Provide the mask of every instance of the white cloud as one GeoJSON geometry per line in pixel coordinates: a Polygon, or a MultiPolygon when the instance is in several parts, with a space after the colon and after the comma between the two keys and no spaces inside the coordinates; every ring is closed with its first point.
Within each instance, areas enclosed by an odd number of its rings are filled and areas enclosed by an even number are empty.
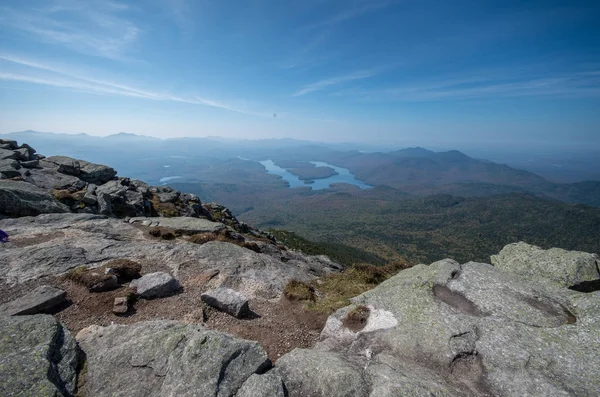
{"type": "Polygon", "coordinates": [[[322,90],[330,86],[341,84],[346,82],[368,78],[373,76],[378,73],[374,70],[363,70],[351,74],[339,76],[323,80],[303,86],[301,89],[294,93],[293,96],[302,96],[313,92],[322,90]]]}
{"type": "Polygon", "coordinates": [[[10,62],[24,68],[18,73],[0,72],[0,80],[11,81],[17,81],[62,88],[95,94],[106,94],[140,98],[161,101],[169,101],[214,107],[238,113],[262,117],[272,117],[272,113],[255,112],[242,106],[235,106],[222,102],[198,96],[185,97],[164,93],[150,91],[110,81],[93,78],[74,73],[69,73],[58,67],[9,55],[0,54],[0,61],[10,62]]]}
{"type": "Polygon", "coordinates": [[[127,54],[143,32],[136,24],[124,17],[123,13],[131,9],[126,5],[115,2],[87,1],[76,2],[56,0],[50,4],[42,8],[26,7],[19,9],[4,7],[1,11],[0,26],[24,33],[41,42],[56,45],[61,45],[84,54],[118,60],[127,60],[131,58],[127,54]]]}

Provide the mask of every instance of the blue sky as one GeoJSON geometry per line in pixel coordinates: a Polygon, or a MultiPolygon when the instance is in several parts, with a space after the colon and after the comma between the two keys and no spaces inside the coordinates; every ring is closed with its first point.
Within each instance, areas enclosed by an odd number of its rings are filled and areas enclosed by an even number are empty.
{"type": "Polygon", "coordinates": [[[600,3],[592,1],[358,0],[219,0],[72,1],[68,0],[6,1],[0,2],[0,133],[31,129],[46,131],[106,135],[123,131],[161,137],[214,135],[245,138],[290,137],[325,141],[488,142],[510,141],[600,143],[600,3]]]}

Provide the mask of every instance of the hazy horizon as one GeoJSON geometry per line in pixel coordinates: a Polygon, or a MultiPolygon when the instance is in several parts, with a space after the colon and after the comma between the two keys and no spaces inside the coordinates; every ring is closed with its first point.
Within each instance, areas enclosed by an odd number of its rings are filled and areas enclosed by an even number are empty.
{"type": "Polygon", "coordinates": [[[160,138],[187,137],[217,137],[241,139],[291,138],[319,142],[393,143],[417,146],[474,147],[522,145],[526,147],[582,147],[600,144],[600,42],[593,38],[600,36],[600,6],[587,1],[551,2],[538,0],[493,2],[393,1],[340,0],[291,2],[261,1],[240,7],[232,2],[202,3],[186,0],[154,0],[146,2],[53,0],[24,2],[6,1],[0,8],[0,134],[29,130],[107,136],[121,131],[160,138]]]}

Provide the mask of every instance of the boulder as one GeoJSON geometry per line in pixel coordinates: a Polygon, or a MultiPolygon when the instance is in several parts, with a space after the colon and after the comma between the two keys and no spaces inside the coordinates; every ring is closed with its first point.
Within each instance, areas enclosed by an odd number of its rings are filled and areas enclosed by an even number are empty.
{"type": "Polygon", "coordinates": [[[24,147],[17,149],[13,152],[17,154],[17,160],[22,161],[28,161],[32,160],[32,156],[33,154],[28,148],[24,147]]]}
{"type": "Polygon", "coordinates": [[[171,321],[148,321],[127,326],[113,325],[106,327],[95,327],[83,330],[78,334],[77,339],[87,358],[87,371],[83,380],[83,392],[86,397],[107,396],[149,397],[176,396],[233,396],[252,374],[263,372],[271,366],[264,350],[255,342],[245,341],[226,334],[208,330],[201,326],[187,324],[171,321]]]}
{"type": "Polygon", "coordinates": [[[56,189],[60,190],[65,189],[74,188],[78,190],[84,188],[86,183],[77,178],[77,177],[61,173],[54,169],[42,168],[33,168],[28,170],[31,172],[27,181],[36,186],[44,189],[48,191],[56,189]]]}
{"type": "Polygon", "coordinates": [[[17,141],[14,140],[0,139],[0,145],[2,145],[2,148],[5,149],[14,150],[18,148],[18,144],[17,141]]]}
{"type": "Polygon", "coordinates": [[[96,193],[97,185],[90,183],[87,188],[85,194],[83,198],[84,203],[88,204],[89,205],[93,205],[97,204],[98,200],[97,201],[96,193]]]}
{"type": "Polygon", "coordinates": [[[429,395],[440,396],[499,396],[532,395],[538,396],[595,395],[600,386],[600,292],[583,293],[502,272],[492,265],[472,262],[461,265],[450,259],[428,265],[419,265],[403,271],[371,290],[351,300],[353,305],[336,311],[327,321],[319,342],[313,350],[284,356],[277,363],[291,397],[298,390],[307,395],[322,395],[344,389],[352,379],[363,379],[369,390],[360,391],[366,396],[429,395]],[[370,314],[363,329],[354,330],[344,325],[350,313],[358,306],[368,307],[370,314]],[[336,367],[336,373],[350,373],[347,378],[331,376],[326,387],[320,373],[336,367]],[[302,363],[317,363],[321,371],[306,370],[302,363]]]}
{"type": "Polygon", "coordinates": [[[112,208],[111,197],[109,194],[102,192],[98,193],[97,194],[97,198],[98,210],[100,214],[109,216],[112,215],[112,208]]]}
{"type": "Polygon", "coordinates": [[[141,278],[133,280],[130,284],[130,286],[136,288],[136,294],[145,299],[150,299],[163,297],[171,295],[178,291],[181,287],[177,280],[167,273],[163,272],[157,272],[144,275],[141,278]]]}
{"type": "Polygon", "coordinates": [[[18,154],[13,150],[9,150],[1,148],[0,149],[0,160],[17,160],[18,158],[18,154]]]}
{"type": "Polygon", "coordinates": [[[31,396],[42,397],[73,396],[77,381],[77,369],[79,362],[79,350],[76,342],[67,329],[49,315],[0,317],[0,392],[1,396],[31,396]]]}
{"type": "Polygon", "coordinates": [[[250,376],[237,392],[236,397],[285,397],[288,395],[285,391],[281,377],[274,371],[271,371],[262,375],[254,374],[250,376]]]}
{"type": "Polygon", "coordinates": [[[247,316],[251,313],[248,304],[248,299],[243,295],[233,290],[226,288],[218,288],[206,292],[201,295],[202,301],[209,305],[238,318],[242,318],[247,316]]]}
{"type": "Polygon", "coordinates": [[[60,173],[76,176],[80,175],[80,164],[78,160],[65,156],[50,156],[41,161],[41,165],[45,168],[51,168],[55,169],[60,173]]]}
{"type": "Polygon", "coordinates": [[[90,163],[86,161],[79,160],[80,167],[80,171],[79,178],[87,182],[101,185],[114,179],[117,173],[114,169],[105,165],[90,163]]]}
{"type": "Polygon", "coordinates": [[[544,250],[539,247],[521,242],[506,245],[498,254],[491,257],[491,263],[503,272],[520,276],[533,281],[544,282],[560,287],[566,287],[584,291],[588,290],[600,289],[600,259],[597,255],[578,251],[569,251],[558,248],[544,250]]]}
{"type": "Polygon", "coordinates": [[[70,212],[68,207],[57,201],[49,194],[45,191],[29,183],[21,181],[8,181],[4,180],[0,182],[0,214],[17,217],[24,216],[33,216],[44,213],[59,213],[70,212]]]}
{"type": "Polygon", "coordinates": [[[30,169],[30,168],[34,168],[39,167],[39,160],[35,159],[37,160],[25,161],[21,161],[20,164],[22,167],[30,169]]]}
{"type": "Polygon", "coordinates": [[[5,160],[0,160],[0,174],[2,174],[3,179],[19,177],[22,175],[18,170],[22,167],[16,160],[7,159],[3,159],[5,160]]]}
{"type": "Polygon", "coordinates": [[[66,292],[54,287],[46,285],[42,285],[27,294],[7,303],[0,305],[0,316],[28,315],[42,313],[60,305],[65,302],[66,296],[66,292]]]}

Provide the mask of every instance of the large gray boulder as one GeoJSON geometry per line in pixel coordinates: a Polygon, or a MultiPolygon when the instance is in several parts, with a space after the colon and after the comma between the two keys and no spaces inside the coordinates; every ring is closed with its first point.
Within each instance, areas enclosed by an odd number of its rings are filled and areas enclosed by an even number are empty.
{"type": "Polygon", "coordinates": [[[44,312],[60,305],[65,301],[67,295],[65,291],[48,285],[43,285],[30,292],[14,300],[1,305],[0,306],[0,316],[27,315],[36,314],[44,312]]]}
{"type": "Polygon", "coordinates": [[[271,365],[264,350],[255,342],[238,339],[230,335],[208,330],[201,326],[191,325],[170,321],[152,321],[138,323],[128,326],[113,325],[105,328],[94,326],[83,330],[78,334],[77,339],[87,358],[87,371],[83,380],[83,392],[86,397],[105,396],[151,397],[168,396],[234,396],[251,375],[264,372],[271,365]]]}
{"type": "Polygon", "coordinates": [[[178,291],[181,287],[178,281],[169,274],[164,272],[156,272],[144,275],[140,278],[133,280],[130,284],[130,286],[136,289],[136,294],[145,299],[159,298],[171,295],[178,291]]]}
{"type": "Polygon", "coordinates": [[[50,315],[37,315],[33,316],[0,317],[0,396],[24,397],[28,396],[45,397],[72,396],[75,390],[77,379],[77,370],[79,362],[79,350],[76,341],[67,330],[50,315]]]}
{"type": "Polygon", "coordinates": [[[0,180],[0,214],[17,217],[24,216],[33,216],[44,213],[61,213],[70,212],[69,208],[57,201],[49,194],[45,191],[29,183],[18,181],[0,180]]]}
{"type": "Polygon", "coordinates": [[[250,314],[250,310],[248,304],[248,299],[243,295],[231,289],[225,288],[218,288],[213,290],[207,291],[201,295],[201,300],[207,304],[231,315],[238,318],[242,318],[250,314]]]}
{"type": "Polygon", "coordinates": [[[114,169],[105,165],[91,163],[83,160],[79,160],[80,168],[80,173],[79,177],[83,180],[90,183],[99,184],[103,184],[108,182],[112,180],[116,177],[117,173],[114,169]]]}
{"type": "Polygon", "coordinates": [[[542,282],[546,282],[559,287],[568,287],[585,290],[587,286],[591,287],[595,284],[600,290],[600,258],[595,254],[577,251],[569,251],[558,248],[544,250],[539,247],[521,242],[506,245],[499,254],[491,256],[491,263],[503,272],[542,282]]]}
{"type": "Polygon", "coordinates": [[[544,396],[595,396],[600,386],[600,292],[582,293],[502,272],[492,265],[472,262],[461,265],[450,259],[428,265],[419,265],[403,271],[371,290],[353,299],[353,305],[339,310],[329,317],[316,349],[290,353],[278,360],[278,366],[291,397],[297,389],[308,395],[321,396],[347,386],[349,380],[331,377],[327,386],[316,370],[306,369],[305,364],[314,359],[321,368],[338,368],[337,373],[352,373],[354,378],[362,378],[369,389],[352,388],[358,396],[513,396],[519,395],[544,396]],[[349,330],[346,320],[358,306],[367,308],[369,314],[363,329],[349,330]]]}

